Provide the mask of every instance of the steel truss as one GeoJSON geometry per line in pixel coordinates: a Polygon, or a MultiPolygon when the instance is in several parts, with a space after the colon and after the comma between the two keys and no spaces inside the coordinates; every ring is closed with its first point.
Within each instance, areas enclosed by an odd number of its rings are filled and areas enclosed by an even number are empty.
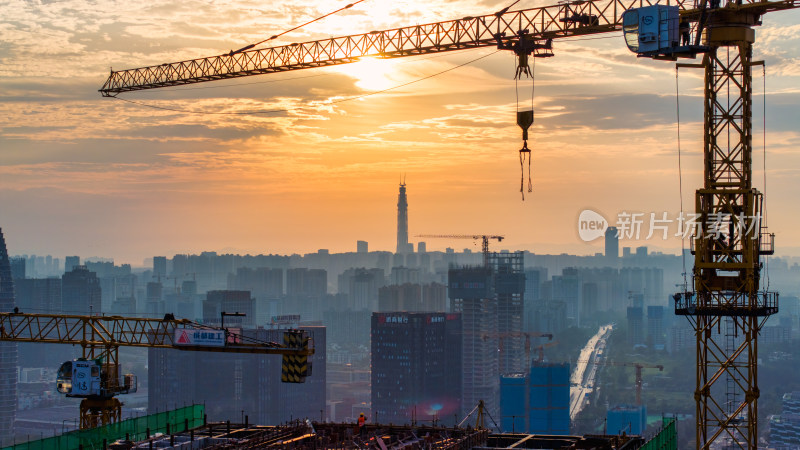
{"type": "MultiPolygon", "coordinates": [[[[523,37],[529,40],[543,40],[618,31],[622,28],[621,16],[626,10],[658,3],[654,0],[590,0],[560,3],[555,5],[516,11],[501,11],[494,14],[358,34],[254,50],[120,71],[113,71],[100,90],[103,96],[113,96],[125,92],[287,71],[351,63],[362,57],[392,58],[499,45],[523,37]]],[[[745,0],[744,5],[767,5],[771,8],[782,8],[796,0],[787,0],[776,2],[759,2],[755,0],[745,0]]],[[[688,12],[696,11],[695,2],[688,0],[670,1],[688,12]]]]}
{"type": "Polygon", "coordinates": [[[696,263],[693,272],[694,291],[676,295],[676,313],[689,316],[696,333],[696,418],[697,448],[707,449],[722,444],[729,448],[755,449],[758,445],[758,415],[757,402],[759,395],[757,368],[759,331],[767,317],[777,311],[777,294],[760,291],[760,255],[773,254],[772,237],[761,224],[763,213],[763,195],[752,186],[752,66],[761,63],[752,61],[752,30],[748,27],[715,33],[719,41],[713,42],[715,35],[711,32],[712,50],[704,56],[705,86],[704,187],[696,191],[696,208],[701,228],[697,230],[692,245],[696,263]]]}
{"type": "Polygon", "coordinates": [[[314,349],[308,346],[308,340],[297,342],[297,346],[281,345],[271,342],[258,342],[240,335],[230,335],[223,346],[177,345],[174,341],[175,331],[181,329],[212,329],[206,326],[183,319],[177,319],[167,316],[163,319],[135,318],[131,317],[16,313],[0,313],[0,341],[71,344],[82,346],[82,357],[88,360],[100,360],[105,377],[103,384],[105,392],[101,395],[84,398],[80,405],[80,428],[86,429],[118,422],[121,418],[122,403],[114,396],[131,392],[132,385],[126,381],[120,385],[119,347],[169,348],[190,351],[228,352],[235,353],[276,354],[298,358],[303,362],[314,353],[314,349]]]}

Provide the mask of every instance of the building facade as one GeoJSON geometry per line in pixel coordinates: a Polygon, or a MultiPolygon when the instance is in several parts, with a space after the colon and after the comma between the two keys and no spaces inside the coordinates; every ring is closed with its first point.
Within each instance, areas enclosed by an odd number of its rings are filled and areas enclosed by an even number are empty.
{"type": "Polygon", "coordinates": [[[237,313],[244,314],[244,316],[225,317],[224,321],[226,327],[244,327],[251,328],[255,327],[255,302],[251,295],[250,291],[234,290],[217,290],[215,291],[209,291],[203,304],[203,323],[218,325],[222,323],[222,313],[237,313]]]}
{"type": "Polygon", "coordinates": [[[499,358],[499,369],[501,374],[522,372],[529,366],[530,362],[525,360],[525,338],[523,334],[525,281],[523,252],[501,253],[494,252],[489,254],[489,264],[494,273],[495,294],[497,302],[498,325],[497,334],[502,343],[499,358]]]}
{"type": "Polygon", "coordinates": [[[466,415],[482,400],[490,415],[495,416],[499,414],[500,370],[499,366],[498,310],[494,290],[493,269],[484,267],[451,268],[448,273],[448,280],[451,312],[461,313],[463,334],[462,341],[462,417],[466,415]]]}
{"type": "MultiPolygon", "coordinates": [[[[17,405],[17,344],[10,342],[0,342],[0,446],[7,446],[12,445],[14,433],[14,424],[17,405]]],[[[15,297],[13,279],[11,275],[11,269],[5,241],[1,228],[0,230],[0,312],[11,312],[15,306],[15,297]]]]}
{"type": "Polygon", "coordinates": [[[62,309],[64,313],[81,314],[96,314],[101,312],[102,293],[99,279],[95,272],[89,271],[87,267],[82,265],[78,265],[73,267],[72,271],[65,273],[62,277],[62,309]]]}
{"type": "Polygon", "coordinates": [[[501,427],[503,432],[526,433],[558,435],[568,435],[570,431],[570,418],[569,414],[570,398],[570,364],[556,364],[536,363],[530,367],[529,372],[504,375],[501,380],[501,427]]]}
{"type": "Polygon", "coordinates": [[[381,312],[372,314],[371,324],[372,368],[371,376],[372,384],[372,412],[380,423],[402,424],[425,421],[447,424],[453,424],[461,409],[460,399],[461,393],[461,371],[453,369],[461,367],[461,315],[456,313],[400,312],[381,312]]]}

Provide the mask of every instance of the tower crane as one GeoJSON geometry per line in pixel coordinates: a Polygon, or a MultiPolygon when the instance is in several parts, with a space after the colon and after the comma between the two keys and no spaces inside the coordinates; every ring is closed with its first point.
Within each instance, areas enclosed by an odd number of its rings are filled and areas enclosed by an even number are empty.
{"type": "Polygon", "coordinates": [[[663,365],[655,365],[640,363],[606,361],[598,364],[612,366],[631,367],[635,367],[635,373],[636,405],[639,406],[642,404],[641,398],[642,386],[642,373],[643,369],[658,369],[659,371],[663,371],[664,367],[663,365]]]}
{"type": "MultiPolygon", "coordinates": [[[[593,361],[588,361],[589,364],[600,366],[608,366],[631,367],[635,367],[635,375],[636,405],[639,406],[643,403],[641,401],[642,381],[642,373],[643,369],[658,369],[659,371],[663,371],[664,367],[663,365],[657,365],[634,362],[623,362],[604,360],[603,361],[595,360],[593,361]]],[[[586,360],[581,362],[587,362],[586,360]]]]}
{"type": "Polygon", "coordinates": [[[537,346],[535,350],[537,351],[537,358],[534,362],[538,364],[540,364],[544,362],[544,351],[545,349],[553,347],[559,344],[559,343],[560,342],[556,341],[554,342],[550,342],[537,346]]]}
{"type": "MultiPolygon", "coordinates": [[[[703,56],[700,64],[677,64],[678,68],[696,68],[704,70],[704,184],[695,194],[698,230],[691,240],[694,259],[691,286],[674,295],[676,314],[688,316],[696,332],[696,448],[709,449],[720,437],[741,448],[754,449],[758,446],[758,419],[757,348],[759,331],[768,316],[778,311],[778,294],[760,289],[761,256],[774,254],[774,237],[761,222],[764,197],[752,184],[752,67],[764,64],[753,60],[754,27],[761,25],[764,14],[800,7],[800,0],[672,0],[663,5],[653,0],[576,0],[513,12],[507,8],[491,14],[265,48],[245,47],[237,51],[209,57],[112,72],[99,91],[108,98],[126,92],[350,63],[362,57],[393,58],[494,46],[514,53],[518,60],[516,76],[529,75],[528,58],[553,56],[553,41],[564,38],[622,31],[628,48],[639,56],[672,61],[703,56]],[[732,225],[721,237],[708,235],[721,215],[729,218],[732,225]],[[743,337],[735,342],[726,342],[725,333],[743,337]],[[722,334],[723,322],[730,329],[722,334]]],[[[532,114],[517,120],[524,132],[533,120],[532,114]]],[[[519,155],[530,151],[525,145],[519,155]]]]}
{"type": "MultiPolygon", "coordinates": [[[[523,337],[525,338],[524,347],[526,358],[526,364],[531,361],[531,351],[532,349],[531,338],[545,337],[551,342],[553,338],[553,333],[529,332],[500,332],[498,333],[482,333],[481,335],[484,341],[493,338],[497,338],[499,341],[499,347],[498,349],[502,356],[505,351],[505,347],[504,342],[506,338],[510,338],[515,339],[523,337]]],[[[541,345],[535,348],[539,349],[542,347],[541,345]]]]}
{"type": "Polygon", "coordinates": [[[83,358],[63,363],[57,373],[57,390],[68,397],[82,398],[80,405],[80,428],[86,429],[121,421],[121,404],[116,395],[136,392],[136,377],[132,374],[120,374],[119,347],[167,348],[185,351],[196,351],[282,355],[282,382],[302,383],[309,372],[309,357],[315,353],[306,331],[290,330],[283,333],[283,343],[266,342],[240,335],[233,335],[225,329],[210,327],[168,314],[162,319],[85,315],[43,314],[23,314],[15,308],[15,312],[0,313],[0,341],[81,345],[83,358]]]}
{"type": "Polygon", "coordinates": [[[423,234],[416,237],[433,238],[456,239],[463,239],[482,240],[482,249],[484,268],[489,266],[489,239],[495,239],[500,243],[505,237],[501,235],[485,235],[453,234],[445,234],[441,235],[437,234],[423,234]]]}

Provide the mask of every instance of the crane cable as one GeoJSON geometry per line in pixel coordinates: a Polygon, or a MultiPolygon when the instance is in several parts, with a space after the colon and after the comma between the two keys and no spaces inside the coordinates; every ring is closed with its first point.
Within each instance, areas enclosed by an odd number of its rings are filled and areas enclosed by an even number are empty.
{"type": "Polygon", "coordinates": [[[315,22],[342,11],[348,9],[366,0],[358,0],[334,11],[287,30],[255,43],[248,45],[237,50],[232,50],[225,55],[232,56],[252,48],[263,43],[276,39],[281,36],[315,22]]]}
{"type": "MultiPolygon", "coordinates": [[[[762,223],[764,228],[768,227],[766,202],[767,196],[767,178],[766,174],[767,170],[766,145],[766,70],[765,63],[762,67],[762,84],[763,88],[762,101],[762,141],[763,173],[764,197],[762,211],[763,215],[763,219],[762,223]]],[[[680,214],[684,215],[683,206],[682,177],[681,150],[680,116],[679,87],[679,68],[676,64],[676,102],[678,157],[679,180],[680,214]]],[[[686,269],[685,240],[682,234],[681,238],[682,248],[682,258],[684,285],[684,293],[688,290],[687,272],[686,269]]],[[[770,283],[769,272],[769,255],[765,255],[765,281],[764,292],[768,292],[770,283]]],[[[762,220],[759,217],[753,219],[762,220]]]]}
{"type": "MultiPolygon", "coordinates": [[[[762,212],[763,210],[763,220],[762,224],[764,228],[768,228],[767,215],[767,208],[766,204],[767,200],[767,169],[766,146],[766,65],[766,61],[762,66],[763,100],[762,104],[763,112],[762,117],[763,121],[762,136],[763,162],[763,178],[764,190],[762,212]]],[[[764,291],[765,293],[769,291],[770,278],[769,275],[769,255],[765,255],[765,275],[766,283],[764,291]]]]}
{"type": "MultiPolygon", "coordinates": [[[[524,183],[524,169],[526,157],[528,164],[528,181],[527,192],[532,193],[532,183],[531,168],[532,152],[527,146],[527,139],[519,153],[521,172],[520,191],[523,201],[525,200],[524,183]]],[[[533,106],[535,90],[535,71],[536,59],[534,55],[533,60],[533,66],[530,72],[531,76],[531,102],[530,107],[531,113],[533,116],[533,106]]],[[[515,76],[516,113],[519,114],[519,90],[518,86],[519,78],[515,76]]]]}
{"type": "MultiPolygon", "coordinates": [[[[688,226],[685,219],[682,184],[682,161],[680,123],[680,107],[679,72],[679,68],[677,64],[675,68],[676,90],[677,140],[678,154],[679,193],[680,203],[680,216],[684,218],[682,223],[682,227],[688,226]]],[[[682,250],[681,254],[682,262],[683,288],[684,293],[688,291],[688,286],[686,265],[685,232],[684,230],[679,230],[681,233],[681,238],[682,250]]]]}

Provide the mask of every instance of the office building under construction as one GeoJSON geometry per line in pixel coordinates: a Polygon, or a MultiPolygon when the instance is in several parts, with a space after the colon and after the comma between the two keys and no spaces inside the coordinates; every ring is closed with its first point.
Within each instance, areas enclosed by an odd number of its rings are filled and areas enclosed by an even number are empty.
{"type": "Polygon", "coordinates": [[[501,380],[501,415],[500,424],[503,432],[517,432],[554,435],[568,435],[570,431],[570,365],[566,363],[555,364],[538,362],[531,366],[528,373],[505,374],[501,380]]]}

